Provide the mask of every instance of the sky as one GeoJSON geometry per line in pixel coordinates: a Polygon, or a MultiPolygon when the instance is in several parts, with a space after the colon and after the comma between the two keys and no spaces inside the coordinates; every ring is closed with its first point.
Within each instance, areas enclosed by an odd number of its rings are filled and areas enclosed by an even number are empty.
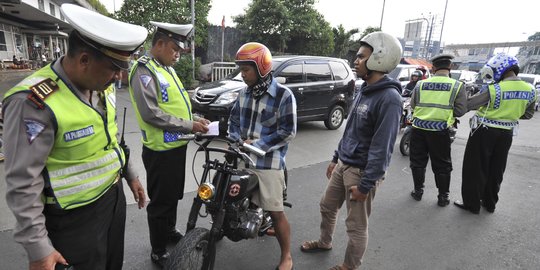
{"type": "MultiPolygon", "coordinates": [[[[536,32],[540,32],[540,22],[538,18],[540,14],[540,1],[532,0],[417,0],[410,1],[404,0],[316,0],[315,8],[322,14],[332,27],[336,27],[341,23],[347,31],[357,27],[361,31],[370,26],[379,26],[383,14],[382,30],[398,37],[404,37],[405,21],[425,17],[429,22],[434,15],[434,33],[433,40],[441,39],[440,30],[442,26],[442,42],[446,44],[485,43],[500,42],[523,41],[536,32]],[[446,2],[448,2],[443,26],[443,18],[446,2]],[[384,2],[384,13],[382,12],[384,2]]],[[[224,15],[226,26],[234,26],[231,16],[242,14],[252,0],[212,0],[212,7],[208,16],[209,24],[220,25],[224,15]]],[[[112,13],[114,5],[119,10],[123,0],[100,0],[112,13]]]]}

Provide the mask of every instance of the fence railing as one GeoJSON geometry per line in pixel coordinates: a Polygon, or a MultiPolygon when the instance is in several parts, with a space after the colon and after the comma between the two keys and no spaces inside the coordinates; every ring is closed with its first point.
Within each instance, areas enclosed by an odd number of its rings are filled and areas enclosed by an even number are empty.
{"type": "Polygon", "coordinates": [[[216,81],[221,79],[232,73],[237,67],[235,63],[233,62],[215,62],[212,64],[211,73],[211,81],[216,81]]]}

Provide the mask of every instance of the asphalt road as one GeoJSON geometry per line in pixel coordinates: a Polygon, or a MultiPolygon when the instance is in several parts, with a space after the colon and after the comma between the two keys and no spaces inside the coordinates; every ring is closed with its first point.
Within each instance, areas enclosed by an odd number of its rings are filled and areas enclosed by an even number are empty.
{"type": "MultiPolygon", "coordinates": [[[[387,175],[376,196],[370,221],[370,241],[361,269],[487,269],[540,269],[540,217],[538,209],[540,202],[539,168],[540,160],[540,141],[537,134],[540,129],[540,116],[529,121],[521,121],[520,133],[514,140],[500,194],[500,201],[494,214],[481,211],[480,215],[472,215],[451,205],[442,209],[436,205],[436,190],[432,174],[428,171],[424,196],[420,203],[408,196],[413,184],[408,165],[408,158],[402,157],[396,146],[387,175]]],[[[298,248],[302,240],[317,239],[320,218],[318,204],[327,181],[324,176],[327,164],[343,130],[327,131],[322,123],[308,123],[299,125],[298,137],[291,143],[287,161],[289,172],[289,200],[294,207],[286,210],[292,229],[292,249],[295,269],[326,269],[342,261],[347,239],[344,224],[344,212],[340,213],[333,249],[329,252],[314,254],[303,254],[298,248]]],[[[232,242],[226,239],[218,244],[217,269],[231,270],[274,269],[279,259],[279,248],[276,240],[271,237],[232,242]]],[[[126,195],[129,202],[126,232],[125,269],[156,269],[149,260],[150,249],[145,211],[136,209],[131,196],[126,188],[126,195]]],[[[0,269],[24,269],[27,265],[25,251],[12,238],[10,230],[14,223],[13,217],[5,205],[5,200],[0,200],[0,269]]],[[[144,170],[141,164],[139,134],[127,93],[121,90],[118,99],[118,108],[128,107],[128,119],[126,129],[126,138],[132,149],[132,156],[144,183],[144,170]]],[[[454,166],[451,187],[451,200],[460,199],[461,164],[468,131],[467,125],[461,124],[452,150],[454,166]]],[[[193,192],[189,192],[179,204],[178,228],[184,230],[193,192]]],[[[186,189],[190,191],[195,190],[195,182],[191,176],[186,189]]],[[[5,193],[5,183],[1,180],[0,187],[2,198],[5,193]]],[[[209,226],[208,220],[200,220],[199,225],[205,227],[209,226]]],[[[200,168],[200,160],[196,158],[195,167],[200,168]]],[[[187,155],[193,156],[193,145],[187,155]]],[[[470,113],[461,119],[464,124],[470,113]]],[[[5,172],[0,164],[0,176],[5,172]]]]}

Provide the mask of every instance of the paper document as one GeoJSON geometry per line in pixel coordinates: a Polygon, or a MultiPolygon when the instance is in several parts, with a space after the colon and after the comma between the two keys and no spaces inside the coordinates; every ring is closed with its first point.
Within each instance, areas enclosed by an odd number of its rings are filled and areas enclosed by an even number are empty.
{"type": "Polygon", "coordinates": [[[208,131],[205,135],[219,135],[219,121],[213,121],[215,122],[211,122],[208,126],[209,130],[208,131]]]}

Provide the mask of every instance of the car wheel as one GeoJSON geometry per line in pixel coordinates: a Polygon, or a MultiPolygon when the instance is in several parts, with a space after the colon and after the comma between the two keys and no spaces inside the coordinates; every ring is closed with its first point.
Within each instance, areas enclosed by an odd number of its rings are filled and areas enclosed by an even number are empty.
{"type": "Polygon", "coordinates": [[[335,105],[330,111],[324,123],[327,129],[332,130],[338,129],[340,127],[344,120],[344,110],[341,106],[337,105],[335,105]]]}

